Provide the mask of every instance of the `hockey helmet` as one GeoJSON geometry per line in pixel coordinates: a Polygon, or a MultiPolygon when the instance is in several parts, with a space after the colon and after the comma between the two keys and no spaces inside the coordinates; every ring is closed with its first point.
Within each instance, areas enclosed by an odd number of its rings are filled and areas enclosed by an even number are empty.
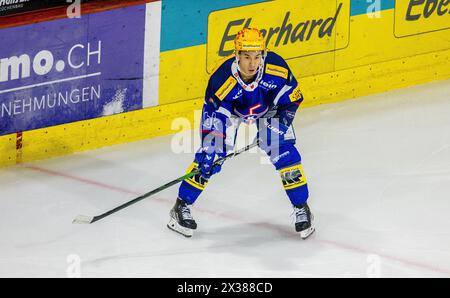
{"type": "Polygon", "coordinates": [[[236,54],[240,51],[261,51],[266,52],[266,45],[265,38],[259,30],[255,28],[245,28],[239,31],[234,40],[236,54]]]}

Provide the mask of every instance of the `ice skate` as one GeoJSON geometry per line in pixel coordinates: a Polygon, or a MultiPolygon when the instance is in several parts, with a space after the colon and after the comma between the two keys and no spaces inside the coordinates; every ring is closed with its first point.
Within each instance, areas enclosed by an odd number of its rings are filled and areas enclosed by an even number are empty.
{"type": "Polygon", "coordinates": [[[182,200],[178,198],[174,206],[170,212],[170,220],[168,224],[168,228],[185,236],[186,237],[193,237],[193,231],[198,227],[190,212],[189,206],[182,200]]]}
{"type": "Polygon", "coordinates": [[[309,208],[306,202],[303,204],[296,206],[294,206],[295,222],[295,227],[296,231],[300,233],[300,238],[304,239],[308,238],[315,230],[314,223],[314,217],[309,208]]]}

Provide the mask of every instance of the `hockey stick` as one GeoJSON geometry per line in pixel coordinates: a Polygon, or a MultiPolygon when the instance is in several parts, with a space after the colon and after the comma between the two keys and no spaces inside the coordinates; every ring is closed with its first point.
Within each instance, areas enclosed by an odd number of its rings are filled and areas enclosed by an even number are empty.
{"type": "MultiPolygon", "coordinates": [[[[73,223],[80,224],[90,224],[100,220],[127,207],[132,205],[146,198],[155,194],[176,184],[184,180],[193,177],[201,171],[197,170],[191,172],[159,187],[132,200],[121,205],[102,214],[96,216],[92,216],[78,215],[73,221],[73,223]]],[[[229,154],[222,158],[219,158],[214,164],[223,164],[225,160],[229,159],[247,151],[252,148],[259,144],[259,139],[253,143],[239,150],[229,154]]]]}

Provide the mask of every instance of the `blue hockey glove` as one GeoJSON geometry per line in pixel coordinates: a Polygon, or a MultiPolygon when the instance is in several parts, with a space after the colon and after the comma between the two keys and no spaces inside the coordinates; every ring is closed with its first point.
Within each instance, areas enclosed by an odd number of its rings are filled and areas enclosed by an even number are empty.
{"type": "Polygon", "coordinates": [[[259,147],[266,152],[270,152],[274,148],[278,148],[286,133],[289,127],[280,122],[277,118],[263,118],[259,123],[259,127],[257,135],[257,139],[259,139],[259,147]]]}
{"type": "Polygon", "coordinates": [[[199,166],[200,173],[202,177],[208,180],[211,176],[220,172],[221,170],[222,165],[220,164],[214,164],[215,159],[216,155],[220,157],[225,156],[222,154],[218,154],[214,151],[208,150],[208,148],[202,148],[195,154],[195,159],[199,166]]]}

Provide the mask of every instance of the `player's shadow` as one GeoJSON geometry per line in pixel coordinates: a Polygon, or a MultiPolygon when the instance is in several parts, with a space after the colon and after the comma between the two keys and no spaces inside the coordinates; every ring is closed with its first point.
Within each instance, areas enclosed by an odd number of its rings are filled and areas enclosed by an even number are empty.
{"type": "MultiPolygon", "coordinates": [[[[295,271],[299,269],[299,263],[304,258],[309,258],[315,253],[311,245],[308,241],[314,239],[315,235],[313,235],[306,241],[301,239],[298,233],[295,232],[293,225],[288,224],[284,225],[265,222],[252,222],[233,225],[208,231],[202,230],[198,230],[195,235],[196,238],[214,240],[208,249],[211,253],[224,254],[232,254],[236,256],[242,256],[249,259],[254,258],[258,258],[258,263],[263,264],[267,271],[275,272],[278,271],[295,271]]],[[[245,267],[241,269],[245,272],[245,267]]]]}
{"type": "MultiPolygon", "coordinates": [[[[208,249],[210,253],[224,255],[225,258],[229,254],[246,259],[257,259],[257,263],[262,265],[263,269],[259,273],[256,269],[253,274],[249,268],[249,274],[274,276],[278,273],[286,276],[313,276],[314,268],[319,262],[323,266],[330,265],[333,270],[324,272],[324,276],[363,276],[365,271],[356,270],[360,264],[352,269],[348,266],[348,254],[355,254],[355,258],[364,264],[367,256],[371,249],[368,243],[376,243],[383,237],[373,229],[358,228],[359,225],[349,218],[336,213],[330,214],[316,211],[316,232],[307,239],[302,241],[299,234],[295,232],[293,224],[287,221],[285,225],[265,222],[242,223],[215,229],[196,231],[195,238],[208,239],[213,241],[208,249]],[[316,255],[327,255],[329,254],[335,255],[333,259],[318,260],[316,255]]],[[[244,266],[242,273],[246,273],[244,266]]]]}

